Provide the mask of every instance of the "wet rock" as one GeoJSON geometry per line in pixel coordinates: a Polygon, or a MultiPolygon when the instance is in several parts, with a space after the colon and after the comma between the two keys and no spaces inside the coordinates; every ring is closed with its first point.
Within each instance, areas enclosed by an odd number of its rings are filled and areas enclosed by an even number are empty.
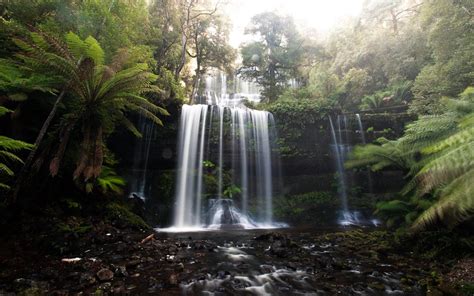
{"type": "Polygon", "coordinates": [[[96,281],[96,279],[93,274],[89,273],[82,273],[80,277],[80,283],[84,285],[91,285],[95,283],[96,281]]]}
{"type": "Polygon", "coordinates": [[[269,265],[261,265],[260,268],[261,273],[265,274],[272,273],[274,270],[273,266],[269,265]]]}
{"type": "Polygon", "coordinates": [[[112,293],[116,295],[124,295],[126,292],[126,288],[123,282],[117,282],[113,284],[112,293]]]}
{"type": "Polygon", "coordinates": [[[135,267],[141,263],[141,260],[139,259],[133,259],[131,260],[127,262],[126,263],[125,265],[128,269],[129,267],[131,268],[135,267]]]}
{"type": "Polygon", "coordinates": [[[155,288],[159,287],[160,282],[154,277],[149,277],[148,280],[148,287],[151,288],[155,288]]]}
{"type": "Polygon", "coordinates": [[[112,286],[113,285],[109,282],[105,282],[101,284],[100,284],[98,288],[103,291],[105,292],[109,292],[111,290],[112,286]]]}
{"type": "Polygon", "coordinates": [[[114,274],[110,269],[104,268],[100,270],[99,270],[96,275],[99,280],[102,281],[108,281],[113,279],[114,275],[114,274]]]}
{"type": "Polygon", "coordinates": [[[129,275],[125,266],[117,266],[115,269],[115,273],[114,271],[115,276],[120,277],[127,277],[129,275]]]}
{"type": "Polygon", "coordinates": [[[173,286],[179,285],[178,284],[178,275],[173,273],[173,274],[170,275],[168,281],[169,284],[173,286]]]}
{"type": "Polygon", "coordinates": [[[368,286],[373,289],[379,291],[384,291],[385,289],[385,285],[381,283],[377,282],[370,282],[368,286]]]}
{"type": "Polygon", "coordinates": [[[288,262],[287,265],[288,268],[293,270],[296,271],[297,269],[297,265],[293,262],[288,262]]]}

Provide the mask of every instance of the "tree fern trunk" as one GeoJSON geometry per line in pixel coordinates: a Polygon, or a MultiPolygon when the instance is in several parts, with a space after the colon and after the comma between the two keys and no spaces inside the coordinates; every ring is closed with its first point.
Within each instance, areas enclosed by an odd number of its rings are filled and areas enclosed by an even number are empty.
{"type": "Polygon", "coordinates": [[[62,100],[65,95],[66,91],[67,90],[63,89],[57,98],[54,104],[37,137],[35,141],[33,149],[30,152],[27,159],[18,176],[17,181],[14,187],[13,193],[11,196],[9,203],[11,204],[16,202],[19,192],[21,188],[25,182],[27,178],[35,157],[37,153],[39,147],[42,142],[51,123],[57,111],[58,107],[62,100]]]}

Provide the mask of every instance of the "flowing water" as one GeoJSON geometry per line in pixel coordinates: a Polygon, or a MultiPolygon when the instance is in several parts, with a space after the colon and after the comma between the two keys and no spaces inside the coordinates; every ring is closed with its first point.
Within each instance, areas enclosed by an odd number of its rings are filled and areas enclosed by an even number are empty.
{"type": "MultiPolygon", "coordinates": [[[[356,117],[358,125],[358,130],[360,134],[362,143],[364,146],[366,143],[366,141],[364,129],[360,115],[361,114],[356,114],[356,117]]],[[[373,191],[373,182],[372,175],[369,169],[368,168],[367,173],[368,187],[369,193],[372,193],[373,191]]]]}
{"type": "Polygon", "coordinates": [[[278,152],[274,147],[276,142],[275,122],[271,113],[247,108],[242,103],[243,99],[259,101],[259,94],[243,93],[241,91],[256,91],[251,83],[245,83],[239,79],[233,78],[234,89],[239,91],[228,95],[227,76],[221,75],[206,78],[206,88],[203,95],[195,101],[201,101],[204,96],[206,104],[184,105],[181,114],[179,132],[177,178],[173,226],[166,231],[180,231],[225,228],[238,228],[247,229],[280,227],[284,225],[273,222],[273,198],[278,180],[277,175],[279,171],[278,152]]]}
{"type": "Polygon", "coordinates": [[[134,198],[137,197],[143,200],[145,200],[149,193],[150,189],[150,184],[147,184],[148,165],[151,143],[154,135],[155,127],[154,123],[141,116],[139,119],[138,128],[143,137],[137,142],[134,151],[133,168],[132,172],[133,176],[130,187],[130,197],[134,198]]]}
{"type": "MultiPolygon", "coordinates": [[[[329,119],[332,140],[331,149],[332,150],[337,172],[338,188],[338,194],[341,201],[341,210],[339,220],[339,225],[359,225],[368,223],[373,224],[378,224],[377,220],[364,221],[364,220],[360,212],[350,210],[348,199],[348,192],[350,185],[354,183],[353,181],[349,182],[349,178],[353,175],[348,174],[344,166],[344,163],[348,155],[352,149],[351,141],[348,130],[349,130],[348,119],[346,115],[339,115],[335,124],[330,116],[329,119]]],[[[362,144],[365,144],[366,142],[361,120],[359,114],[356,114],[356,118],[358,123],[358,127],[361,138],[362,144]]],[[[369,188],[372,188],[372,184],[370,174],[369,175],[369,188]]]]}

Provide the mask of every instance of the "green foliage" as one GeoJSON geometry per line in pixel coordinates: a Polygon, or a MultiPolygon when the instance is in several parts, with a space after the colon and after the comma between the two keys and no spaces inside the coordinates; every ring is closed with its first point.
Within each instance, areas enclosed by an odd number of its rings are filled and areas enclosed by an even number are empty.
{"type": "Polygon", "coordinates": [[[474,26],[472,19],[473,4],[469,1],[461,1],[454,3],[448,0],[429,1],[423,5],[420,16],[423,28],[428,34],[428,43],[432,51],[432,60],[430,64],[426,65],[417,77],[413,88],[415,99],[410,107],[411,112],[419,114],[435,114],[442,113],[443,109],[439,102],[443,96],[454,96],[461,92],[472,83],[474,76],[474,26]]]}
{"type": "MultiPolygon", "coordinates": [[[[12,165],[19,164],[23,164],[22,159],[15,153],[17,153],[23,150],[27,150],[32,149],[33,145],[26,143],[22,141],[16,140],[0,135],[0,192],[3,191],[9,190],[10,186],[5,182],[15,176],[12,165]]],[[[0,116],[1,116],[12,111],[4,107],[0,106],[0,116]]]]}
{"type": "Polygon", "coordinates": [[[350,160],[345,165],[349,167],[364,166],[370,165],[373,170],[379,170],[391,166],[395,166],[404,170],[411,179],[403,190],[404,200],[395,200],[379,204],[377,212],[387,217],[389,224],[405,222],[415,230],[422,230],[435,223],[440,221],[449,226],[454,226],[473,217],[474,209],[474,190],[471,183],[474,177],[474,88],[469,87],[456,99],[445,99],[445,112],[440,115],[424,116],[406,127],[404,136],[394,141],[379,139],[380,145],[369,144],[363,147],[356,147],[350,160]]]}
{"type": "Polygon", "coordinates": [[[266,12],[254,16],[251,21],[251,25],[246,29],[246,33],[258,36],[260,40],[245,44],[241,47],[242,62],[243,66],[239,71],[245,78],[256,81],[263,89],[262,95],[270,101],[276,100],[283,92],[290,78],[298,77],[298,69],[303,51],[301,38],[295,27],[293,20],[289,17],[284,17],[272,12],[266,12]]]}
{"type": "Polygon", "coordinates": [[[291,143],[296,143],[304,137],[304,132],[309,125],[319,122],[330,112],[331,108],[330,102],[326,100],[319,100],[304,98],[296,99],[289,98],[285,99],[280,99],[274,102],[265,104],[260,104],[255,107],[264,109],[270,112],[278,119],[276,123],[280,136],[278,145],[281,155],[285,157],[298,155],[300,152],[296,146],[291,143]]]}
{"type": "Polygon", "coordinates": [[[380,109],[383,110],[388,110],[394,107],[402,107],[406,105],[411,100],[412,96],[411,90],[412,84],[410,81],[403,81],[405,82],[400,82],[386,89],[387,90],[378,91],[370,95],[367,95],[362,98],[362,103],[360,106],[360,110],[368,110],[376,112],[380,109]]]}
{"type": "Polygon", "coordinates": [[[204,160],[203,162],[203,166],[206,168],[214,168],[215,166],[216,165],[212,162],[208,160],[204,160]]]}
{"type": "Polygon", "coordinates": [[[315,211],[321,214],[325,211],[329,211],[332,214],[331,208],[337,208],[340,202],[329,192],[320,192],[311,192],[290,196],[282,196],[277,198],[275,202],[275,215],[278,217],[287,221],[302,222],[320,222],[315,220],[316,218],[314,215],[315,211]]]}
{"type": "Polygon", "coordinates": [[[99,192],[104,195],[121,195],[123,192],[123,188],[126,184],[126,180],[119,176],[118,176],[116,172],[111,168],[107,166],[103,166],[100,174],[97,179],[84,182],[84,188],[86,193],[99,192]]]}
{"type": "Polygon", "coordinates": [[[241,193],[241,189],[237,186],[234,184],[232,184],[226,188],[223,193],[223,195],[227,198],[231,199],[235,197],[235,195],[237,195],[241,193]]]}
{"type": "MultiPolygon", "coordinates": [[[[63,90],[69,98],[66,104],[67,109],[62,115],[56,132],[60,143],[50,165],[50,171],[53,176],[57,174],[62,160],[69,144],[72,139],[70,135],[74,131],[82,133],[81,148],[76,158],[78,164],[73,175],[75,179],[82,176],[85,181],[99,177],[103,161],[104,139],[113,132],[117,125],[122,125],[137,135],[139,134],[135,126],[127,119],[126,112],[130,111],[139,113],[160,125],[163,124],[156,114],[168,115],[167,111],[150,102],[144,95],[161,91],[151,83],[156,79],[156,75],[149,72],[146,64],[128,64],[128,58],[126,52],[121,51],[112,59],[112,63],[108,66],[104,65],[104,52],[96,40],[90,36],[83,40],[78,36],[71,32],[67,34],[65,43],[43,33],[32,32],[28,40],[15,40],[21,51],[16,55],[21,69],[25,69],[25,76],[36,73],[40,73],[57,78],[57,82],[67,86],[63,90]]],[[[106,188],[111,183],[102,183],[106,188]]],[[[90,189],[90,184],[85,187],[90,189]]]]}

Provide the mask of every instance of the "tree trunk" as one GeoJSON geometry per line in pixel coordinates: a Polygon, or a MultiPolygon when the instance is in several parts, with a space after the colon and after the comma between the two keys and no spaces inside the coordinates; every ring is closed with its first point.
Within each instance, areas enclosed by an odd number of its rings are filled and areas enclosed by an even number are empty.
{"type": "Polygon", "coordinates": [[[178,81],[180,77],[180,74],[186,62],[186,52],[187,42],[187,38],[186,34],[183,29],[181,44],[181,58],[180,63],[177,68],[175,74],[175,79],[178,81]]]}
{"type": "Polygon", "coordinates": [[[66,93],[66,89],[63,89],[57,98],[54,104],[37,137],[35,141],[33,149],[30,152],[18,176],[17,181],[15,185],[14,190],[9,202],[11,204],[16,202],[18,194],[21,188],[25,182],[27,178],[35,157],[37,153],[39,147],[42,142],[51,123],[57,111],[58,107],[66,93]]]}
{"type": "Polygon", "coordinates": [[[201,69],[199,59],[197,62],[196,72],[193,83],[193,87],[192,90],[190,103],[193,104],[194,104],[196,93],[199,86],[199,83],[201,75],[201,69]]]}

